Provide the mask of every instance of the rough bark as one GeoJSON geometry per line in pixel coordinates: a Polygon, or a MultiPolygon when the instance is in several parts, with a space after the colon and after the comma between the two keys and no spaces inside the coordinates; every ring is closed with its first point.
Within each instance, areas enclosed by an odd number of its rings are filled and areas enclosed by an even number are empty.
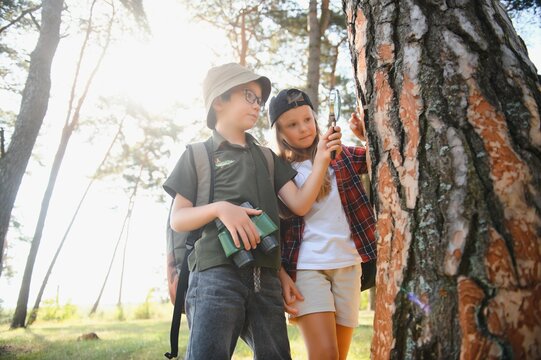
{"type": "Polygon", "coordinates": [[[51,84],[50,74],[52,61],[58,45],[60,37],[59,33],[63,6],[63,0],[45,0],[42,5],[41,14],[41,28],[39,37],[35,48],[31,54],[28,76],[22,96],[20,109],[15,125],[14,131],[7,150],[0,159],[0,273],[6,238],[9,226],[11,214],[18,190],[38,134],[47,110],[51,84]]]}
{"type": "Polygon", "coordinates": [[[528,58],[526,49],[499,2],[487,0],[439,1],[406,0],[366,1],[344,1],[353,67],[358,90],[366,95],[368,102],[367,127],[370,170],[377,216],[378,264],[375,320],[371,351],[373,359],[430,358],[495,358],[540,359],[541,355],[541,138],[540,120],[541,89],[536,69],[528,58]]]}
{"type": "Polygon", "coordinates": [[[112,13],[108,24],[105,44],[103,46],[99,57],[88,79],[85,84],[83,91],[77,102],[75,108],[72,108],[75,98],[75,90],[78,83],[78,76],[90,35],[93,31],[92,23],[93,17],[93,11],[96,1],[94,0],[91,7],[86,35],[82,45],[75,76],[72,88],[68,111],[60,142],[51,169],[46,189],[41,204],[40,211],[25,268],[14,315],[11,324],[11,329],[25,326],[30,288],[34,266],[41,241],[50,202],[52,197],[56,182],[71,136],[79,124],[80,114],[93,80],[104,58],[111,40],[111,33],[115,12],[113,3],[111,3],[112,13]]]}

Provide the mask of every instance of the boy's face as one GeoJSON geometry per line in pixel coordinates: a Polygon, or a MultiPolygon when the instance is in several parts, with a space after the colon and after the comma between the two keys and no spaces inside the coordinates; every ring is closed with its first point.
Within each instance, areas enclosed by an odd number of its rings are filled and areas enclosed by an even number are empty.
{"type": "Polygon", "coordinates": [[[243,84],[232,89],[230,99],[225,101],[219,98],[217,98],[213,106],[216,113],[217,121],[222,126],[232,127],[241,131],[245,131],[251,129],[255,124],[259,118],[261,106],[262,90],[260,84],[254,81],[249,83],[243,84]]]}
{"type": "Polygon", "coordinates": [[[312,109],[307,105],[303,105],[284,112],[277,120],[278,130],[289,145],[298,149],[306,149],[312,145],[317,134],[317,130],[315,120],[312,109]]]}

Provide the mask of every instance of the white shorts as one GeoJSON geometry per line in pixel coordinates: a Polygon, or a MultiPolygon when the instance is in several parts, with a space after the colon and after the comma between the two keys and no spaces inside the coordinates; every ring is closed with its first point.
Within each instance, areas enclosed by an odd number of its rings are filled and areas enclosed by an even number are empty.
{"type": "Polygon", "coordinates": [[[362,273],[362,268],[360,264],[354,265],[342,268],[329,270],[297,270],[296,281],[296,285],[298,289],[304,297],[304,301],[297,301],[294,305],[299,311],[296,316],[290,316],[290,320],[294,322],[296,317],[319,312],[335,312],[336,319],[336,323],[342,326],[354,328],[358,325],[358,317],[360,301],[360,280],[362,273]]]}

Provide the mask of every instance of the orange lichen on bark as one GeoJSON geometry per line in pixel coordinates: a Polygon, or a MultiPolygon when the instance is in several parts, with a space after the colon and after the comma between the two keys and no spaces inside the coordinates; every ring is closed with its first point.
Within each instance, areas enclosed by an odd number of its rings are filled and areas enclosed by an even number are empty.
{"type": "Polygon", "coordinates": [[[388,359],[394,346],[393,325],[392,317],[395,312],[395,301],[403,281],[403,272],[407,264],[409,249],[411,242],[411,233],[408,213],[401,208],[399,195],[387,160],[389,155],[385,155],[378,166],[377,177],[377,185],[380,203],[380,211],[377,224],[378,238],[377,284],[376,301],[376,309],[374,321],[374,335],[371,348],[372,358],[379,359],[388,359]]]}
{"type": "Polygon", "coordinates": [[[519,359],[541,359],[541,284],[537,284],[532,290],[512,289],[502,289],[498,291],[496,296],[489,301],[486,311],[487,327],[492,334],[503,339],[507,343],[511,346],[512,352],[512,358],[519,359]]]}
{"type": "Polygon", "coordinates": [[[461,345],[461,351],[460,358],[464,360],[479,359],[499,359],[502,354],[501,349],[497,343],[482,334],[479,330],[479,325],[477,322],[477,315],[485,295],[481,288],[478,287],[475,282],[468,278],[461,276],[458,280],[457,288],[458,292],[459,320],[462,334],[461,345]]]}
{"type": "Polygon", "coordinates": [[[356,75],[364,92],[366,88],[367,73],[366,54],[366,33],[367,21],[362,9],[358,8],[356,13],[355,26],[355,47],[357,54],[357,68],[356,75]]]}
{"type": "Polygon", "coordinates": [[[536,359],[541,358],[541,283],[532,289],[518,289],[515,271],[508,249],[503,238],[495,229],[489,227],[489,245],[485,259],[485,265],[488,281],[497,288],[496,295],[489,302],[485,313],[488,330],[495,336],[500,337],[511,346],[513,358],[524,359],[536,359]]]}
{"type": "Polygon", "coordinates": [[[388,75],[384,70],[380,69],[375,72],[374,78],[375,88],[374,94],[376,98],[375,105],[374,120],[379,139],[381,139],[383,147],[382,151],[388,151],[398,148],[396,135],[395,134],[390,123],[390,117],[391,101],[393,97],[393,91],[388,80],[388,75]]]}
{"type": "Polygon", "coordinates": [[[399,101],[400,109],[399,113],[406,136],[406,141],[403,166],[400,170],[401,183],[405,190],[407,208],[414,209],[418,193],[418,169],[419,163],[417,159],[418,146],[420,141],[419,117],[423,109],[423,104],[420,94],[417,79],[412,79],[406,72],[403,77],[402,88],[399,101]]]}
{"type": "Polygon", "coordinates": [[[487,277],[491,284],[498,288],[513,288],[517,286],[517,281],[514,266],[513,268],[512,260],[504,240],[498,232],[494,228],[490,227],[489,230],[489,244],[485,259],[485,268],[487,273],[487,277]]]}
{"type": "Polygon", "coordinates": [[[394,60],[394,44],[392,43],[383,43],[379,45],[378,44],[376,53],[377,59],[379,64],[389,64],[393,62],[394,60]]]}
{"type": "Polygon", "coordinates": [[[502,206],[504,215],[504,223],[513,240],[513,248],[517,269],[517,277],[521,286],[529,286],[541,282],[541,240],[538,231],[541,225],[541,221],[533,206],[529,205],[526,200],[527,189],[531,189],[532,176],[529,169],[512,147],[504,115],[495,109],[482,94],[473,78],[467,79],[469,89],[467,118],[484,144],[490,163],[491,178],[495,192],[502,206]]]}

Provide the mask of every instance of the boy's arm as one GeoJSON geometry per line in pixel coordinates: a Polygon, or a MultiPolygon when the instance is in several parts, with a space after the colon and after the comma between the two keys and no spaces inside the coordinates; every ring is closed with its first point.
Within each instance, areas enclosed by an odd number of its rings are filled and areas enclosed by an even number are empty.
{"type": "Polygon", "coordinates": [[[278,194],[280,198],[289,209],[298,216],[303,216],[308,213],[316,199],[322,185],[324,177],[330,162],[332,151],[340,152],[341,148],[341,133],[339,127],[336,127],[336,132],[333,133],[331,128],[327,132],[320,140],[314,161],[312,171],[301,188],[298,188],[293,181],[289,181],[279,190],[278,194]]]}
{"type": "Polygon", "coordinates": [[[246,250],[254,249],[260,241],[259,233],[249,217],[251,215],[259,215],[262,210],[250,209],[237,206],[225,201],[221,201],[201,206],[194,207],[191,201],[177,193],[174,200],[170,218],[170,224],[172,229],[178,232],[191,231],[198,229],[213,221],[218,218],[222,221],[224,225],[230,232],[236,246],[240,248],[240,241],[241,239],[246,250]]]}

